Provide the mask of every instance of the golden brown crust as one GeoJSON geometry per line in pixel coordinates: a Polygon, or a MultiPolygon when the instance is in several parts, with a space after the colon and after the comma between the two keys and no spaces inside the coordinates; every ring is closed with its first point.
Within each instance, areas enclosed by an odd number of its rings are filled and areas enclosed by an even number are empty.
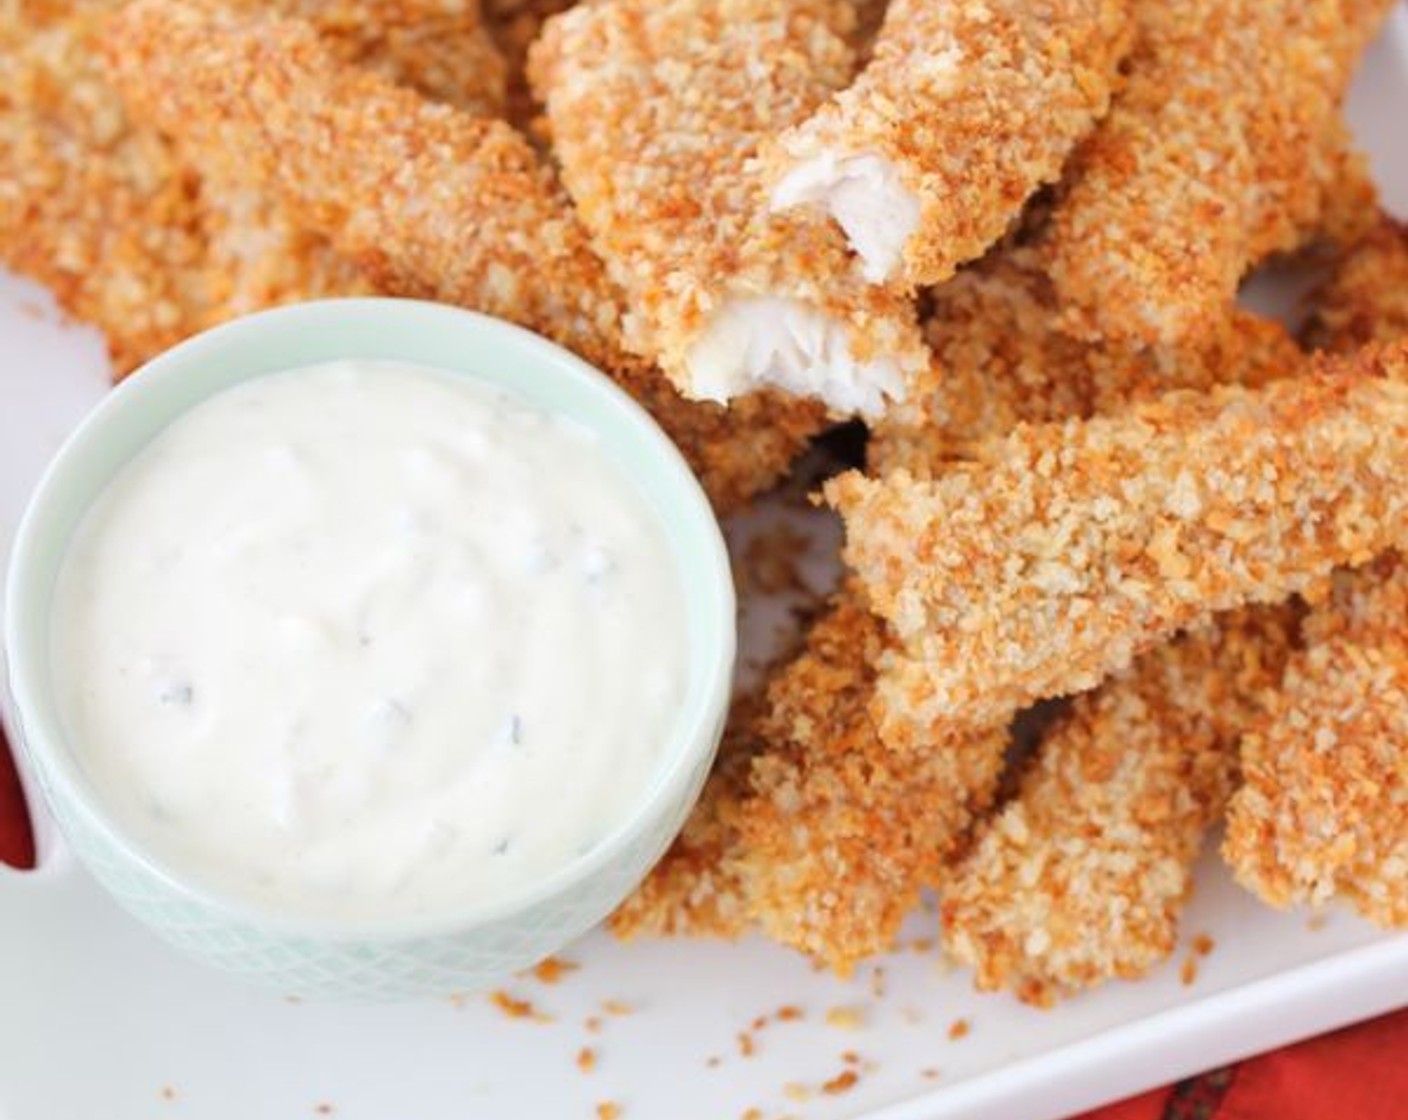
{"type": "Polygon", "coordinates": [[[975,971],[980,989],[1010,988],[1027,1002],[1048,1006],[1056,998],[1110,979],[1139,977],[1174,951],[1179,914],[1192,886],[1192,867],[1206,829],[1219,817],[1232,788],[1238,735],[1261,710],[1281,678],[1294,638],[1297,611],[1286,607],[1240,610],[1149,652],[1091,693],[1083,694],[1045,735],[1022,776],[1019,792],[981,831],[973,850],[945,882],[942,909],[946,948],[975,971]]]}
{"type": "Polygon", "coordinates": [[[1393,0],[1317,0],[1288,6],[1253,0],[1139,0],[1135,8],[1140,35],[1127,65],[1130,79],[1108,116],[1077,153],[1068,176],[1068,189],[1054,216],[1050,267],[1073,333],[1167,343],[1186,338],[1232,305],[1238,282],[1254,263],[1272,251],[1293,248],[1318,221],[1338,142],[1338,106],[1360,52],[1374,34],[1393,0]]]}
{"type": "Polygon", "coordinates": [[[918,225],[905,244],[897,270],[884,279],[908,287],[941,283],[964,261],[977,257],[1003,234],[1033,190],[1058,178],[1067,154],[1105,112],[1131,32],[1130,0],[1049,0],[1038,5],[1022,0],[892,0],[875,43],[873,58],[855,82],[804,123],[779,137],[764,158],[764,172],[774,186],[799,165],[824,156],[878,155],[898,171],[902,183],[919,203],[918,225]]]}
{"type": "Polygon", "coordinates": [[[1360,571],[1340,573],[1329,597],[1305,621],[1306,649],[1288,667],[1284,688],[1272,698],[1267,714],[1242,740],[1243,785],[1231,802],[1223,853],[1239,881],[1271,905],[1322,904],[1338,894],[1348,897],[1367,918],[1385,927],[1408,927],[1408,567],[1390,555],[1360,571]]]}
{"type": "Polygon", "coordinates": [[[478,0],[223,0],[224,5],[309,21],[340,62],[371,69],[434,100],[444,102],[479,115],[500,115],[505,111],[507,66],[487,28],[478,0]]]}
{"type": "Polygon", "coordinates": [[[938,721],[988,726],[1035,699],[1087,689],[1161,638],[1238,605],[1281,600],[1342,564],[1363,563],[1408,532],[1408,498],[1400,482],[1408,468],[1408,348],[1408,342],[1317,362],[1309,374],[1254,390],[1228,386],[1203,394],[1177,392],[1111,417],[1022,429],[976,448],[974,462],[954,464],[930,482],[898,472],[878,481],[847,474],[827,484],[827,497],[847,521],[846,559],[861,578],[873,607],[892,624],[904,648],[884,662],[877,690],[883,735],[900,748],[938,721]]]}
{"type": "Polygon", "coordinates": [[[1309,298],[1312,313],[1302,335],[1309,346],[1344,354],[1372,341],[1390,342],[1408,335],[1408,226],[1383,213],[1365,236],[1341,254],[1330,277],[1309,298]]]}
{"type": "Polygon", "coordinates": [[[1175,389],[1204,389],[1220,384],[1260,385],[1293,372],[1302,360],[1294,341],[1281,325],[1244,312],[1212,323],[1186,346],[1149,349],[1117,342],[1092,344],[1073,339],[1058,328],[1059,306],[1036,249],[1017,247],[994,252],[933,291],[926,331],[935,355],[930,369],[915,382],[907,399],[890,410],[873,428],[867,461],[871,473],[881,474],[901,467],[925,476],[978,440],[1008,434],[1018,424],[1091,417],[1175,389]]]}
{"type": "Polygon", "coordinates": [[[923,367],[926,357],[909,301],[864,283],[851,268],[843,237],[828,225],[804,216],[770,216],[761,183],[749,165],[763,140],[803,118],[852,76],[856,54],[844,35],[854,26],[851,5],[833,0],[595,0],[552,20],[531,53],[530,74],[544,104],[564,182],[613,277],[630,298],[627,345],[659,363],[685,394],[699,395],[689,355],[729,301],[763,298],[791,299],[828,315],[848,331],[851,352],[859,362],[886,356],[908,371],[923,367]]]}
{"type": "Polygon", "coordinates": [[[883,628],[851,586],[812,627],[802,653],[771,680],[757,734],[763,747],[752,762],[749,789],[736,818],[740,844],[734,861],[751,916],[771,938],[798,949],[844,975],[864,958],[888,950],[905,916],[917,906],[922,887],[934,884],[971,823],[993,800],[1008,741],[1007,728],[935,737],[919,754],[901,756],[881,744],[870,715],[876,664],[888,640],[883,628]]]}

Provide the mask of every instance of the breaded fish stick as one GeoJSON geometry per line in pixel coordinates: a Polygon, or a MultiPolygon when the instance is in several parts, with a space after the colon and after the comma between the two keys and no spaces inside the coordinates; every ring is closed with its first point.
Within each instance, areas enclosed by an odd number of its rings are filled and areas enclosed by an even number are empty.
{"type": "MultiPolygon", "coordinates": [[[[199,175],[158,134],[125,114],[102,64],[101,42],[117,0],[63,0],[43,5],[26,3],[0,16],[0,164],[8,170],[0,198],[0,261],[50,287],[66,311],[104,331],[115,371],[120,376],[186,336],[236,315],[279,303],[372,291],[361,271],[333,251],[322,238],[296,227],[274,198],[199,175]]],[[[343,0],[336,4],[276,0],[274,10],[307,9],[331,51],[414,84],[439,80],[445,96],[486,106],[502,96],[491,75],[456,66],[453,76],[440,69],[445,47],[421,41],[422,16],[441,31],[455,29],[474,14],[472,4],[446,6],[423,0],[343,0]]],[[[457,34],[452,61],[467,61],[473,43],[457,34]]],[[[255,0],[238,0],[246,8],[258,7],[255,0]]]]}
{"type": "Polygon", "coordinates": [[[138,112],[171,134],[208,175],[274,193],[301,227],[327,235],[339,250],[363,266],[382,292],[435,298],[496,314],[543,333],[610,371],[656,416],[698,471],[717,506],[728,509],[775,480],[823,422],[820,409],[756,396],[727,411],[683,402],[657,372],[620,347],[621,302],[546,165],[510,126],[430,102],[369,72],[338,64],[305,23],[219,12],[178,0],[140,0],[122,11],[109,51],[123,94],[138,112]]]}
{"type": "Polygon", "coordinates": [[[821,221],[770,215],[759,181],[748,165],[764,139],[801,119],[851,78],[856,56],[844,34],[854,23],[852,8],[838,0],[595,0],[551,20],[531,54],[530,75],[544,103],[563,180],[613,277],[629,295],[628,345],[658,362],[687,396],[723,401],[766,383],[798,395],[817,396],[839,412],[877,413],[928,360],[909,300],[868,285],[853,271],[841,234],[821,221]]]}
{"type": "Polygon", "coordinates": [[[1288,667],[1284,688],[1273,697],[1266,718],[1241,741],[1244,784],[1231,801],[1223,853],[1239,881],[1271,905],[1322,904],[1337,895],[1347,896],[1364,916],[1384,927],[1408,927],[1408,565],[1391,555],[1366,568],[1338,575],[1332,594],[1305,621],[1306,650],[1288,667]]]}
{"type": "Polygon", "coordinates": [[[1239,733],[1261,712],[1267,691],[1278,686],[1294,640],[1297,613],[1287,606],[1236,611],[1139,657],[1130,668],[1083,696],[1047,731],[1024,771],[1017,796],[982,828],[973,849],[943,882],[942,913],[946,948],[958,960],[975,968],[979,989],[1011,989],[1024,1001],[1048,1007],[1057,997],[1114,978],[1137,978],[1171,954],[1176,942],[1178,917],[1192,888],[1192,867],[1208,827],[1220,816],[1232,789],[1239,733]]]}
{"type": "Polygon", "coordinates": [[[998,239],[1035,189],[1058,178],[1068,153],[1105,112],[1131,33],[1130,0],[892,0],[874,47],[874,57],[858,79],[811,118],[783,135],[764,158],[775,208],[816,207],[838,222],[860,257],[866,279],[909,287],[939,283],[998,239]]]}
{"type": "Polygon", "coordinates": [[[390,290],[441,298],[512,319],[562,342],[596,362],[609,364],[619,308],[581,231],[565,207],[547,169],[517,133],[500,121],[474,117],[428,101],[372,73],[339,64],[303,22],[236,14],[180,0],[140,0],[121,13],[109,54],[123,94],[134,110],[172,135],[204,171],[274,191],[307,228],[327,232],[341,250],[360,262],[390,290]]]}
{"type": "Polygon", "coordinates": [[[1085,690],[1163,637],[1237,605],[1281,601],[1339,565],[1361,563],[1408,536],[1408,342],[1317,363],[1311,373],[1254,390],[1228,386],[1205,394],[1177,392],[1110,417],[1019,430],[976,449],[976,461],[956,464],[929,482],[900,471],[876,481],[852,472],[828,483],[826,495],[847,521],[846,560],[860,576],[873,609],[891,622],[904,648],[883,663],[877,691],[885,740],[899,747],[922,741],[933,724],[990,725],[1033,700],[1085,690]]]}
{"type": "Polygon", "coordinates": [[[1130,79],[1103,123],[1080,149],[1068,174],[1069,189],[1052,218],[1051,270],[1073,333],[1168,344],[1190,336],[1233,303],[1238,283],[1255,262],[1273,251],[1293,248],[1318,220],[1333,147],[1325,140],[1338,126],[1338,107],[1362,48],[1373,36],[1393,0],[1311,0],[1293,5],[1250,0],[1137,0],[1139,38],[1128,64],[1130,79]]]}
{"type": "Polygon", "coordinates": [[[1362,240],[1341,255],[1330,277],[1308,298],[1312,312],[1302,336],[1311,347],[1343,353],[1373,341],[1389,341],[1408,336],[1408,226],[1383,213],[1362,240]]]}
{"type": "Polygon", "coordinates": [[[887,642],[884,627],[849,586],[810,631],[803,652],[769,683],[766,707],[756,730],[762,747],[752,762],[749,789],[737,814],[738,843],[734,863],[752,917],[768,935],[845,975],[863,958],[889,949],[905,916],[918,904],[921,887],[933,884],[975,818],[992,803],[1008,744],[1007,725],[990,731],[938,736],[921,752],[902,756],[881,744],[870,713],[876,664],[887,642]]]}
{"type": "Polygon", "coordinates": [[[918,475],[928,475],[976,441],[1008,434],[1017,424],[1085,418],[1175,389],[1205,389],[1220,384],[1259,385],[1294,372],[1303,359],[1293,339],[1280,324],[1238,311],[1226,322],[1210,323],[1205,334],[1181,347],[1148,349],[1116,343],[1094,345],[1073,339],[1058,329],[1059,307],[1035,249],[1018,247],[994,252],[933,291],[926,331],[935,355],[930,368],[915,382],[906,400],[892,408],[873,427],[866,460],[871,473],[882,474],[903,467],[918,475]]]}

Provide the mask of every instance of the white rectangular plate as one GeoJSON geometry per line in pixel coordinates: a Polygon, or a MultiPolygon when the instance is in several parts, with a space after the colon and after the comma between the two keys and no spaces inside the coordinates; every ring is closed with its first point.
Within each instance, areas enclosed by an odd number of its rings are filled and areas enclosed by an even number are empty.
{"type": "MultiPolygon", "coordinates": [[[[529,978],[509,986],[551,1020],[510,1019],[481,996],[380,1007],[311,1006],[242,987],[179,959],[116,908],[63,852],[41,819],[41,868],[25,875],[0,867],[0,1120],[134,1120],[186,1116],[209,1120],[332,1116],[340,1120],[458,1120],[470,1117],[592,1117],[599,1102],[618,1102],[624,1117],[729,1119],[758,1108],[760,1116],[894,1120],[1053,1118],[1401,1005],[1408,996],[1408,937],[1379,934],[1345,912],[1311,918],[1265,909],[1234,886],[1213,857],[1200,869],[1197,893],[1184,922],[1185,939],[1207,933],[1216,944],[1188,985],[1179,976],[1189,945],[1144,983],[1111,985],[1044,1013],[1006,996],[976,996],[965,973],[946,973],[915,940],[933,936],[933,914],[918,914],[909,926],[910,946],[866,967],[849,983],[815,972],[797,956],[756,939],[733,945],[681,942],[621,946],[597,932],[565,954],[580,967],[553,985],[529,978]],[[856,1064],[860,1079],[845,1092],[822,1093],[821,1085],[856,1064]],[[750,1023],[788,1004],[803,1017],[751,1030],[750,1023]],[[595,1071],[580,1071],[575,1057],[584,1046],[596,1052],[595,1071]],[[629,1004],[628,1014],[605,1014],[606,1000],[629,1004]],[[753,1056],[741,1054],[740,1032],[753,1039],[753,1056]],[[950,1027],[962,1019],[969,1031],[951,1039],[950,1027]]],[[[107,383],[99,344],[90,332],[61,325],[41,292],[0,275],[0,556],[5,555],[19,510],[45,459],[107,383]]],[[[1401,121],[1408,112],[1408,14],[1401,6],[1357,81],[1349,112],[1393,210],[1408,215],[1408,154],[1401,121]]]]}

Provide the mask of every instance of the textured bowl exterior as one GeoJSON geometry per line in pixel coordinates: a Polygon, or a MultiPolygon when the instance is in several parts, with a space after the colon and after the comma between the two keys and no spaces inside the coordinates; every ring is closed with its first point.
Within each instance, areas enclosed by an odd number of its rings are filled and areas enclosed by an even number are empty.
{"type": "Polygon", "coordinates": [[[114,391],[65,446],[37,491],[18,537],[7,589],[6,647],[21,749],[65,838],[81,862],[125,908],[173,946],[209,964],[290,994],[346,999],[388,999],[485,988],[563,947],[597,924],[622,902],[677,835],[707,776],[726,718],[734,654],[734,598],[726,551],[706,499],[673,446],[631,399],[572,355],[514,326],[458,309],[404,300],[339,300],[305,304],[248,317],[192,339],[157,359],[114,391]],[[574,417],[602,435],[602,448],[635,481],[665,528],[687,592],[691,672],[681,717],[660,772],[633,819],[579,861],[515,896],[442,920],[396,920],[349,928],[270,915],[210,890],[141,849],[106,813],[65,736],[48,675],[48,607],[70,534],[108,477],[168,423],[211,394],[261,374],[342,357],[411,361],[464,373],[519,392],[539,405],[574,417]]]}
{"type": "MultiPolygon", "coordinates": [[[[458,932],[402,939],[333,939],[289,933],[244,918],[135,862],[107,826],[58,793],[42,752],[28,750],[29,735],[19,719],[21,745],[65,839],[84,866],[124,908],[175,948],[212,966],[287,994],[337,1000],[391,1000],[486,988],[556,952],[598,924],[618,906],[664,852],[679,831],[709,772],[713,751],[698,758],[678,799],[659,801],[632,839],[609,863],[560,892],[503,917],[458,932]]],[[[713,730],[715,741],[722,730],[722,717],[713,730]]]]}

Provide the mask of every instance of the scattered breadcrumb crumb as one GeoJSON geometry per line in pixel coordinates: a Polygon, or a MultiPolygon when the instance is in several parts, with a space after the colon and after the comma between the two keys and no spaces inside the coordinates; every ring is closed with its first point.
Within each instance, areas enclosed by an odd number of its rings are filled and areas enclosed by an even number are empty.
{"type": "Polygon", "coordinates": [[[793,1082],[783,1085],[783,1094],[793,1101],[804,1102],[811,1099],[814,1094],[810,1088],[800,1083],[793,1082]]]}
{"type": "Polygon", "coordinates": [[[1200,957],[1205,957],[1209,955],[1215,947],[1215,941],[1211,936],[1205,933],[1200,933],[1193,938],[1191,943],[1193,951],[1200,957]]]}
{"type": "Polygon", "coordinates": [[[845,1070],[822,1084],[821,1091],[829,1095],[840,1095],[849,1091],[859,1082],[860,1076],[855,1070],[845,1070]]]}
{"type": "Polygon", "coordinates": [[[828,1010],[825,1017],[826,1025],[839,1029],[850,1030],[857,1030],[863,1027],[866,1021],[866,1014],[863,1008],[852,1005],[832,1007],[828,1010]]]}
{"type": "Polygon", "coordinates": [[[597,1104],[596,1109],[596,1113],[598,1120],[619,1120],[623,1113],[621,1106],[615,1102],[611,1101],[606,1101],[597,1104]]]}
{"type": "Polygon", "coordinates": [[[954,1041],[959,1040],[967,1036],[970,1032],[970,1022],[966,1019],[961,1018],[954,1021],[950,1026],[948,1030],[948,1038],[954,1041]]]}
{"type": "Polygon", "coordinates": [[[489,999],[492,1005],[509,1018],[530,1020],[539,1023],[553,1022],[553,1017],[537,1009],[530,1000],[517,998],[502,990],[490,992],[489,999]]]}
{"type": "Polygon", "coordinates": [[[577,1068],[584,1074],[593,1072],[597,1064],[597,1053],[593,1048],[583,1047],[578,1052],[576,1059],[577,1068]]]}
{"type": "Polygon", "coordinates": [[[175,1088],[169,1085],[161,1087],[160,1095],[163,1100],[170,1101],[174,1101],[178,1095],[175,1088]]]}
{"type": "Polygon", "coordinates": [[[1198,961],[1196,956],[1190,954],[1182,963],[1179,973],[1180,982],[1184,986],[1190,986],[1195,983],[1198,973],[1198,961]]]}
{"type": "Polygon", "coordinates": [[[549,956],[531,969],[533,977],[546,984],[554,985],[560,982],[566,975],[579,969],[580,965],[574,962],[560,959],[554,956],[549,956]]]}
{"type": "Polygon", "coordinates": [[[745,1058],[749,1058],[753,1057],[757,1050],[754,1038],[748,1031],[741,1031],[736,1037],[738,1048],[741,1056],[745,1058]]]}
{"type": "Polygon", "coordinates": [[[926,1080],[931,1081],[937,1081],[941,1076],[940,1070],[930,1067],[920,1071],[920,1076],[926,1080]]]}

